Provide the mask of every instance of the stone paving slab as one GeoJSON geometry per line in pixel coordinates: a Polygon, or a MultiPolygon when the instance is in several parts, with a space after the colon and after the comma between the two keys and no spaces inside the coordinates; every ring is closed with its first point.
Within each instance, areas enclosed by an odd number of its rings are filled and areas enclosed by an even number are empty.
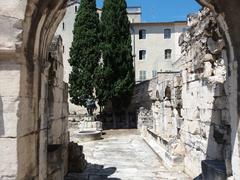
{"type": "Polygon", "coordinates": [[[76,173],[71,173],[66,180],[191,180],[188,176],[181,172],[177,172],[169,170],[164,167],[162,163],[156,155],[152,150],[136,132],[132,130],[118,130],[114,131],[106,131],[106,134],[102,140],[82,143],[84,151],[84,153],[89,164],[85,172],[80,174],[76,173]]]}

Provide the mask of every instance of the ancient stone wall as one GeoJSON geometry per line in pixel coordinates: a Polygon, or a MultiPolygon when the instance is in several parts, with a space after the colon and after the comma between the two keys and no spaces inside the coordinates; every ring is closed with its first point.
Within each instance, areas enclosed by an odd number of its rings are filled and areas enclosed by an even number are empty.
{"type": "Polygon", "coordinates": [[[153,122],[154,120],[153,115],[151,110],[147,109],[144,107],[140,107],[137,111],[137,127],[140,132],[142,132],[145,130],[142,128],[146,128],[153,129],[153,122]]]}
{"type": "MultiPolygon", "coordinates": [[[[49,120],[46,106],[48,102],[46,96],[50,90],[46,78],[49,54],[48,49],[57,26],[65,12],[66,0],[55,1],[49,0],[10,0],[0,0],[0,22],[1,26],[0,37],[0,151],[0,179],[45,179],[47,171],[51,175],[51,167],[49,171],[45,167],[47,163],[47,151],[55,153],[59,150],[59,146],[64,138],[56,132],[54,122],[65,122],[54,116],[51,127],[49,138],[52,146],[48,146],[46,135],[47,124],[49,120]]],[[[240,102],[239,89],[239,78],[240,66],[237,66],[240,56],[239,20],[240,12],[240,1],[236,0],[227,1],[219,0],[197,0],[203,5],[211,9],[213,19],[218,22],[201,24],[199,20],[208,22],[209,16],[203,13],[196,17],[191,26],[193,35],[189,34],[190,39],[187,38],[181,42],[187,51],[183,59],[187,67],[183,69],[182,80],[183,124],[180,128],[179,139],[185,144],[184,149],[194,157],[186,155],[185,164],[191,164],[191,168],[186,166],[186,170],[194,175],[200,172],[200,160],[205,158],[224,159],[227,166],[228,175],[232,174],[238,180],[240,176],[240,150],[239,135],[240,131],[238,115],[239,111],[238,102],[240,102]],[[187,98],[198,99],[193,106],[196,112],[191,112],[187,98]],[[191,91],[190,87],[196,89],[197,93],[191,91]],[[206,35],[207,39],[197,39],[206,35]],[[197,154],[191,152],[191,146],[197,154]],[[214,117],[216,108],[216,114],[219,118],[214,117]],[[209,150],[216,150],[216,154],[209,150]],[[196,156],[203,155],[202,159],[196,156]],[[198,54],[204,55],[204,57],[198,56],[198,54]],[[194,159],[188,163],[188,159],[194,159]],[[197,167],[192,170],[188,171],[193,167],[197,167]],[[195,50],[199,52],[194,55],[195,50]],[[208,92],[206,97],[204,91],[208,92]],[[188,59],[192,56],[192,61],[188,59]]],[[[57,109],[57,114],[61,107],[56,104],[51,106],[57,109]]],[[[177,152],[184,152],[181,145],[177,152]]],[[[59,157],[60,153],[53,157],[59,157]]],[[[171,148],[165,150],[170,152],[171,148]]],[[[61,91],[59,87],[55,89],[61,91]]]]}
{"type": "Polygon", "coordinates": [[[239,47],[240,49],[240,41],[239,37],[240,25],[239,21],[240,11],[237,10],[240,8],[240,1],[234,0],[227,2],[220,0],[196,0],[201,4],[206,7],[208,7],[215,16],[219,26],[221,29],[227,43],[228,69],[228,77],[227,81],[229,82],[228,91],[228,97],[230,113],[231,135],[231,149],[232,153],[231,157],[233,178],[239,179],[240,175],[240,151],[239,153],[240,146],[239,139],[240,127],[239,118],[240,110],[240,106],[238,105],[240,101],[240,97],[239,93],[240,89],[240,68],[239,64],[240,54],[239,47]]]}
{"type": "Polygon", "coordinates": [[[145,139],[160,156],[163,160],[164,164],[168,167],[172,169],[180,170],[184,170],[184,161],[183,156],[185,153],[184,149],[183,144],[180,140],[180,129],[183,122],[183,118],[181,114],[182,106],[182,81],[181,74],[177,72],[169,72],[165,73],[159,73],[156,80],[152,80],[156,83],[152,89],[151,98],[152,102],[150,110],[146,113],[152,115],[147,118],[145,114],[146,109],[142,108],[138,109],[138,128],[142,134],[145,139]]]}
{"type": "Polygon", "coordinates": [[[235,167],[239,167],[238,140],[238,133],[237,135],[238,123],[236,112],[237,106],[235,102],[237,93],[235,80],[236,78],[236,70],[234,70],[234,62],[231,61],[232,48],[223,26],[223,21],[220,22],[221,16],[205,8],[197,14],[190,15],[188,19],[189,30],[180,37],[179,43],[182,47],[182,57],[177,65],[181,73],[173,75],[172,78],[162,74],[158,76],[156,92],[159,97],[152,103],[151,112],[153,115],[153,127],[148,129],[148,136],[145,131],[143,134],[148,138],[145,139],[151,143],[153,139],[156,144],[160,145],[157,150],[167,166],[172,167],[177,167],[186,172],[193,177],[198,176],[202,171],[201,162],[206,159],[222,164],[226,167],[226,174],[229,176],[239,177],[239,170],[235,167]]]}
{"type": "Polygon", "coordinates": [[[0,167],[0,179],[14,179],[17,173],[17,133],[18,135],[17,126],[19,116],[17,112],[19,107],[20,99],[20,83],[21,63],[17,59],[18,52],[20,51],[19,44],[21,44],[22,23],[22,19],[24,19],[24,14],[26,2],[18,3],[15,1],[8,2],[0,1],[0,22],[1,26],[0,39],[0,147],[0,160],[1,158],[0,167]]]}
{"type": "MultiPolygon", "coordinates": [[[[1,26],[0,39],[0,119],[0,144],[1,148],[0,153],[0,179],[18,179],[22,180],[29,179],[42,179],[46,178],[47,171],[46,167],[47,161],[48,144],[47,140],[48,132],[53,132],[55,138],[49,143],[58,143],[63,142],[63,137],[59,139],[55,135],[54,131],[48,129],[48,123],[49,117],[47,105],[49,100],[47,97],[48,82],[47,75],[51,63],[48,60],[49,54],[48,49],[56,29],[65,12],[66,0],[54,1],[48,0],[44,1],[38,0],[26,0],[20,1],[14,0],[10,1],[2,0],[0,3],[0,22],[1,26]]],[[[66,108],[59,106],[58,111],[66,108]]],[[[64,132],[65,128],[60,131],[64,132]]]]}
{"type": "Polygon", "coordinates": [[[183,101],[182,114],[184,121],[183,125],[180,130],[181,138],[185,145],[186,152],[185,159],[185,170],[191,174],[196,175],[201,173],[201,161],[205,159],[218,160],[226,160],[226,164],[229,158],[230,142],[230,128],[229,109],[227,96],[228,90],[227,74],[228,66],[227,49],[225,40],[214,15],[207,9],[205,9],[198,14],[189,16],[189,22],[190,30],[180,38],[179,43],[182,47],[183,58],[184,62],[182,69],[182,99],[183,101]]]}
{"type": "Polygon", "coordinates": [[[157,78],[152,78],[154,79],[146,81],[136,84],[133,94],[130,107],[128,108],[131,109],[137,109],[141,107],[143,107],[147,109],[151,109],[152,103],[152,102],[155,98],[155,94],[154,94],[156,91],[157,78]]]}
{"type": "Polygon", "coordinates": [[[173,81],[175,76],[177,77],[178,72],[166,72],[162,73],[158,73],[157,78],[152,79],[151,81],[147,81],[139,84],[135,88],[131,106],[137,109],[137,119],[138,117],[137,125],[139,130],[141,130],[143,125],[153,129],[156,133],[164,132],[163,128],[167,126],[169,118],[166,116],[172,117],[173,107],[171,100],[173,98],[170,96],[175,96],[175,91],[171,92],[174,87],[173,81]],[[166,119],[165,123],[163,119],[166,119]],[[161,127],[161,132],[160,130],[161,127]]]}

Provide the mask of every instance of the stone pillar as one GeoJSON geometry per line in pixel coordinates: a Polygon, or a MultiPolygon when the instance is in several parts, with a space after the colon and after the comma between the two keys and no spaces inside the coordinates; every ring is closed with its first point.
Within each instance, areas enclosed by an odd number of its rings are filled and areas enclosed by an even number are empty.
{"type": "Polygon", "coordinates": [[[163,127],[164,125],[164,131],[160,134],[162,134],[166,137],[171,137],[173,127],[172,120],[172,108],[171,101],[169,100],[165,100],[164,103],[164,123],[163,127]]]}
{"type": "Polygon", "coordinates": [[[42,92],[45,88],[44,77],[43,78],[45,62],[48,57],[48,49],[55,31],[65,12],[66,0],[53,1],[49,0],[26,0],[20,1],[14,0],[10,1],[4,0],[0,0],[0,23],[1,25],[0,38],[0,122],[1,126],[0,131],[0,179],[42,179],[46,177],[46,169],[43,167],[46,162],[46,125],[47,117],[44,109],[45,105],[46,99],[41,99],[43,94],[42,92]]]}

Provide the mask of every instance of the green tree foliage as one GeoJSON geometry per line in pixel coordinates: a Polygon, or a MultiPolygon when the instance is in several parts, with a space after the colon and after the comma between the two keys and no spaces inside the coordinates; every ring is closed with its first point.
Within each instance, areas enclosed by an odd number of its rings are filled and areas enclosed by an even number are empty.
{"type": "Polygon", "coordinates": [[[98,101],[98,105],[101,107],[102,107],[107,103],[108,99],[110,96],[110,91],[108,89],[112,88],[107,85],[109,85],[108,80],[105,69],[103,63],[102,63],[96,68],[95,73],[96,77],[95,82],[96,96],[98,101]]]}
{"type": "Polygon", "coordinates": [[[100,88],[96,89],[99,96],[103,97],[104,103],[107,100],[111,100],[115,110],[119,110],[127,108],[128,104],[129,104],[134,86],[134,76],[133,61],[131,51],[132,51],[131,44],[130,25],[127,14],[127,5],[125,0],[105,0],[104,3],[103,10],[101,18],[101,48],[103,61],[103,65],[101,75],[102,80],[104,84],[101,85],[100,88]]]}
{"type": "Polygon", "coordinates": [[[99,41],[99,17],[97,13],[96,4],[96,0],[81,0],[80,8],[79,9],[75,21],[73,33],[73,39],[72,46],[70,49],[70,57],[69,62],[72,67],[72,71],[69,77],[69,85],[70,83],[69,91],[72,103],[76,105],[86,106],[86,98],[94,98],[94,81],[95,77],[96,77],[94,73],[97,66],[100,58],[99,41]]]}

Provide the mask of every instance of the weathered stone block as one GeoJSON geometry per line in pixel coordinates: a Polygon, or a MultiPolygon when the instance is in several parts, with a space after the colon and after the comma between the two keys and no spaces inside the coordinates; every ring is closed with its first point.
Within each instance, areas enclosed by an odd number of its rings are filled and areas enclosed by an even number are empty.
{"type": "Polygon", "coordinates": [[[63,89],[56,87],[50,90],[51,91],[53,92],[50,92],[50,97],[49,98],[53,101],[51,102],[59,103],[63,102],[63,89]]]}
{"type": "MultiPolygon", "coordinates": [[[[36,162],[38,154],[36,154],[37,150],[36,148],[38,147],[36,143],[37,143],[35,139],[36,139],[36,134],[34,133],[31,134],[23,137],[18,138],[18,154],[20,154],[18,157],[18,165],[17,163],[18,171],[18,178],[21,179],[33,178],[37,176],[38,172],[37,162],[36,162]],[[28,171],[31,170],[30,172],[28,171]]],[[[40,157],[43,158],[45,157],[40,157]]]]}
{"type": "Polygon", "coordinates": [[[198,104],[200,109],[214,109],[215,98],[211,96],[210,96],[206,98],[199,98],[199,100],[198,104]]]}
{"type": "Polygon", "coordinates": [[[56,144],[62,144],[63,129],[64,127],[63,128],[63,123],[64,119],[50,119],[49,124],[49,129],[48,138],[49,143],[56,144]]]}
{"type": "Polygon", "coordinates": [[[27,1],[24,1],[20,2],[17,0],[11,0],[10,2],[6,1],[1,1],[0,3],[0,7],[4,7],[5,8],[1,8],[0,12],[0,16],[1,15],[12,17],[19,19],[24,19],[25,15],[26,5],[27,5],[27,1]]]}
{"type": "Polygon", "coordinates": [[[180,76],[175,76],[173,82],[174,80],[173,85],[174,83],[174,87],[181,87],[182,85],[182,77],[180,76]]]}
{"type": "Polygon", "coordinates": [[[199,120],[195,120],[191,121],[186,120],[186,122],[188,125],[188,132],[194,135],[196,134],[200,134],[200,121],[199,120]]]}
{"type": "Polygon", "coordinates": [[[190,94],[185,95],[183,97],[183,102],[182,100],[183,104],[183,108],[187,109],[192,108],[193,109],[197,108],[198,103],[197,105],[198,99],[197,98],[193,98],[195,97],[190,94]]]}
{"type": "Polygon", "coordinates": [[[216,83],[214,89],[214,97],[225,96],[226,95],[224,87],[224,84],[220,83],[216,83]]]}
{"type": "Polygon", "coordinates": [[[195,177],[200,174],[201,174],[201,164],[198,162],[205,159],[205,155],[201,152],[200,151],[196,151],[196,149],[194,149],[191,147],[186,146],[186,155],[184,160],[185,164],[185,172],[186,172],[193,177],[195,177]],[[192,163],[189,163],[190,162],[192,163]]]}
{"type": "Polygon", "coordinates": [[[219,97],[215,98],[214,104],[214,108],[217,109],[225,109],[229,106],[228,105],[227,97],[223,96],[224,97],[219,97]]]}
{"type": "Polygon", "coordinates": [[[16,113],[6,113],[0,112],[0,124],[2,127],[0,129],[0,137],[17,137],[17,127],[18,119],[19,119],[16,113]]]}
{"type": "Polygon", "coordinates": [[[18,163],[17,154],[17,142],[16,138],[0,138],[0,142],[1,146],[0,151],[0,157],[1,161],[0,166],[0,179],[3,180],[8,180],[8,179],[12,180],[16,179],[17,173],[17,161],[18,163]]]}
{"type": "Polygon", "coordinates": [[[212,64],[209,62],[204,62],[204,68],[203,77],[208,78],[206,77],[212,76],[213,72],[212,64]]]}
{"type": "MultiPolygon", "coordinates": [[[[2,16],[0,11],[0,24],[4,25],[5,26],[1,26],[0,39],[0,47],[2,50],[6,50],[15,51],[16,49],[16,44],[20,42],[20,40],[19,36],[22,32],[21,23],[22,25],[22,20],[18,19],[12,17],[12,15],[6,16],[2,16]]],[[[5,7],[4,6],[0,6],[1,7],[5,7]]],[[[0,8],[2,9],[4,8],[0,8]]]]}
{"type": "Polygon", "coordinates": [[[214,75],[216,77],[211,80],[213,81],[221,83],[224,83],[226,79],[226,71],[227,71],[225,66],[217,66],[219,67],[214,69],[214,75]]]}
{"type": "Polygon", "coordinates": [[[24,119],[24,120],[19,120],[18,123],[18,127],[22,130],[18,132],[19,134],[17,135],[22,136],[32,133],[37,130],[37,126],[34,121],[34,116],[36,112],[31,108],[33,105],[34,99],[30,98],[22,98],[24,97],[20,98],[20,102],[21,112],[22,113],[18,112],[19,119],[24,119]],[[30,120],[29,121],[25,121],[25,118],[26,119],[30,120]]]}
{"type": "Polygon", "coordinates": [[[205,160],[201,162],[202,166],[202,172],[203,180],[208,180],[212,179],[217,180],[226,180],[227,178],[225,162],[224,161],[214,160],[205,160]]]}
{"type": "Polygon", "coordinates": [[[198,14],[196,13],[192,13],[192,14],[188,16],[188,26],[193,27],[197,25],[198,23],[198,14]]]}
{"type": "Polygon", "coordinates": [[[210,123],[221,124],[222,117],[222,113],[221,110],[211,109],[200,109],[200,120],[205,123],[210,123]]]}
{"type": "Polygon", "coordinates": [[[217,46],[217,42],[212,39],[213,38],[209,38],[208,37],[207,44],[209,51],[213,54],[217,54],[215,53],[219,52],[219,50],[217,46]]]}
{"type": "Polygon", "coordinates": [[[75,143],[71,142],[70,144],[69,142],[69,171],[74,172],[81,172],[86,168],[87,164],[86,159],[85,161],[85,157],[83,153],[83,146],[80,146],[75,143]]]}
{"type": "Polygon", "coordinates": [[[63,104],[58,102],[54,102],[52,105],[52,108],[50,110],[50,117],[54,119],[60,119],[62,117],[63,113],[63,104]]]}
{"type": "Polygon", "coordinates": [[[215,60],[212,54],[208,53],[207,55],[206,53],[203,59],[204,62],[214,62],[215,60]]]}
{"type": "Polygon", "coordinates": [[[0,90],[0,96],[9,97],[17,97],[19,96],[20,88],[20,65],[14,64],[4,64],[0,63],[0,85],[1,83],[0,90]]]}

